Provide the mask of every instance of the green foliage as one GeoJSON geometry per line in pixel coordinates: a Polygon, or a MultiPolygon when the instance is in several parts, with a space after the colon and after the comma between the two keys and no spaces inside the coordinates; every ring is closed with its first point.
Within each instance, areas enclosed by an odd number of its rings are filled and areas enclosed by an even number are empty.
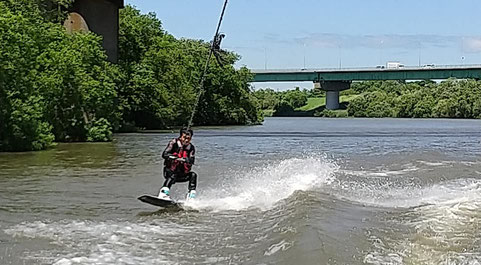
{"type": "Polygon", "coordinates": [[[116,77],[114,76],[115,70],[106,60],[106,56],[100,44],[100,38],[92,34],[63,35],[58,41],[50,43],[42,54],[37,57],[37,65],[41,70],[37,75],[36,82],[39,89],[45,97],[47,102],[47,109],[46,116],[53,126],[57,141],[85,141],[87,132],[86,127],[91,120],[105,118],[114,123],[118,122],[118,112],[114,106],[116,96],[115,83],[116,77]]]}
{"type": "Polygon", "coordinates": [[[347,111],[345,110],[333,110],[325,109],[320,112],[316,112],[315,111],[314,116],[318,117],[335,118],[344,118],[348,117],[347,111]]]}
{"type": "Polygon", "coordinates": [[[306,93],[304,92],[299,90],[299,88],[294,89],[296,90],[290,90],[284,93],[282,97],[282,100],[286,101],[293,109],[298,108],[303,106],[308,103],[307,102],[308,98],[306,93]]]}
{"type": "Polygon", "coordinates": [[[68,35],[59,24],[45,21],[42,6],[36,5],[36,1],[11,0],[0,3],[0,74],[0,100],[2,107],[0,118],[1,123],[0,134],[1,150],[19,151],[44,149],[51,145],[55,137],[56,141],[86,140],[87,136],[86,124],[93,119],[106,118],[115,123],[117,114],[114,102],[116,97],[114,77],[115,68],[108,63],[100,42],[100,38],[92,34],[82,34],[68,35]]]}
{"type": "Polygon", "coordinates": [[[262,111],[263,112],[263,116],[266,117],[270,117],[274,116],[274,114],[275,110],[270,109],[267,109],[262,111]]]}
{"type": "Polygon", "coordinates": [[[294,112],[295,109],[305,106],[308,102],[308,96],[312,95],[312,91],[304,90],[306,89],[301,90],[298,88],[291,90],[279,92],[275,92],[274,90],[268,88],[266,89],[261,89],[254,92],[253,95],[259,103],[260,107],[264,110],[268,110],[276,115],[282,115],[294,112]]]}
{"type": "MultiPolygon", "coordinates": [[[[45,149],[55,141],[111,141],[113,130],[125,130],[134,126],[149,128],[164,128],[186,124],[193,110],[205,61],[210,47],[207,42],[177,39],[163,31],[161,22],[151,13],[144,15],[130,5],[121,11],[120,24],[119,66],[110,64],[101,45],[101,38],[95,34],[67,34],[61,25],[66,17],[66,8],[71,4],[72,0],[1,0],[0,5],[0,126],[0,151],[17,151],[45,149]]],[[[194,120],[196,125],[209,124],[246,124],[259,123],[264,118],[252,93],[249,83],[253,76],[246,67],[236,70],[233,65],[240,57],[231,52],[221,50],[223,66],[212,60],[204,83],[205,91],[194,120]]]]}
{"type": "Polygon", "coordinates": [[[386,92],[382,91],[376,91],[365,95],[366,101],[369,102],[366,109],[367,117],[373,117],[377,118],[386,117],[390,117],[391,115],[391,108],[392,106],[390,101],[391,99],[386,92]]]}
{"type": "Polygon", "coordinates": [[[330,118],[335,117],[335,112],[332,110],[326,109],[321,110],[323,111],[316,111],[314,114],[315,117],[328,117],[330,118]]]}
{"type": "Polygon", "coordinates": [[[53,137],[50,124],[45,121],[44,114],[45,106],[43,98],[34,85],[36,76],[34,59],[40,53],[42,46],[37,42],[37,38],[43,36],[46,30],[42,25],[31,25],[30,20],[21,15],[14,13],[7,7],[13,3],[9,1],[0,3],[0,104],[1,108],[0,117],[0,151],[19,151],[40,150],[52,145],[53,137]]]}
{"type": "Polygon", "coordinates": [[[326,95],[325,91],[324,91],[319,88],[314,88],[312,89],[307,92],[307,96],[310,98],[318,98],[325,97],[326,95]]]}
{"type": "Polygon", "coordinates": [[[290,115],[294,112],[294,108],[290,105],[288,101],[284,100],[281,100],[281,101],[276,108],[275,113],[276,116],[279,116],[290,115]]]}
{"type": "Polygon", "coordinates": [[[274,90],[267,88],[268,89],[264,89],[256,90],[253,94],[253,95],[257,100],[259,103],[260,108],[264,110],[268,110],[272,112],[274,112],[280,102],[280,96],[274,90]]]}
{"type": "Polygon", "coordinates": [[[67,12],[66,10],[75,0],[2,0],[4,6],[14,13],[21,15],[27,18],[31,18],[33,23],[34,22],[38,23],[43,21],[44,22],[63,23],[63,22],[67,16],[67,12]]]}
{"type": "Polygon", "coordinates": [[[161,21],[157,19],[155,13],[141,14],[140,11],[129,5],[120,10],[119,29],[119,63],[129,70],[131,70],[129,66],[133,66],[141,61],[156,39],[164,36],[164,30],[163,32],[161,21]]]}
{"type": "Polygon", "coordinates": [[[30,96],[26,98],[16,97],[7,97],[6,102],[8,104],[2,104],[2,108],[5,107],[0,116],[0,151],[28,151],[41,150],[51,146],[55,137],[51,132],[51,125],[43,121],[42,112],[42,107],[41,98],[37,96],[30,96]]]}
{"type": "Polygon", "coordinates": [[[211,65],[211,71],[207,76],[205,83],[206,90],[199,105],[199,112],[194,121],[195,124],[200,124],[213,125],[218,123],[225,124],[255,124],[261,122],[263,118],[262,114],[259,110],[258,103],[255,97],[253,97],[249,83],[252,80],[252,76],[247,68],[244,67],[236,71],[232,65],[222,67],[211,65]]]}
{"type": "Polygon", "coordinates": [[[100,118],[99,120],[95,120],[90,123],[86,128],[88,132],[87,135],[87,141],[92,142],[102,142],[111,141],[112,139],[112,129],[111,125],[108,120],[104,118],[100,118]]]}
{"type": "Polygon", "coordinates": [[[341,92],[341,103],[347,106],[347,112],[324,110],[324,98],[309,98],[306,104],[299,108],[292,108],[293,101],[287,100],[293,96],[308,92],[307,95],[312,95],[315,90],[307,91],[296,90],[284,92],[276,92],[271,89],[263,89],[255,91],[254,95],[258,100],[262,109],[267,113],[275,116],[294,115],[302,111],[306,112],[311,111],[308,115],[324,117],[387,117],[410,118],[481,118],[481,81],[449,79],[439,83],[428,80],[413,82],[391,81],[377,81],[355,82],[351,84],[351,88],[341,92]]]}
{"type": "Polygon", "coordinates": [[[348,115],[358,117],[392,117],[415,118],[480,118],[481,94],[481,82],[472,80],[459,80],[451,79],[438,83],[428,81],[412,82],[408,83],[388,81],[384,82],[358,82],[353,89],[357,91],[364,91],[360,96],[351,101],[348,107],[348,115]]]}
{"type": "MultiPolygon", "coordinates": [[[[120,63],[123,75],[123,79],[119,87],[119,101],[124,123],[136,125],[143,128],[153,129],[179,126],[187,124],[194,107],[196,96],[199,91],[199,84],[209,50],[211,45],[202,41],[183,39],[176,39],[162,30],[161,23],[153,13],[143,15],[133,7],[128,6],[121,11],[120,22],[120,63]]],[[[199,125],[230,124],[249,124],[258,123],[264,119],[255,99],[252,95],[249,83],[253,78],[248,69],[244,68],[236,70],[233,65],[239,59],[238,55],[222,50],[222,58],[225,64],[221,66],[215,60],[211,60],[204,84],[205,91],[202,96],[194,120],[194,124],[199,125]]]]}

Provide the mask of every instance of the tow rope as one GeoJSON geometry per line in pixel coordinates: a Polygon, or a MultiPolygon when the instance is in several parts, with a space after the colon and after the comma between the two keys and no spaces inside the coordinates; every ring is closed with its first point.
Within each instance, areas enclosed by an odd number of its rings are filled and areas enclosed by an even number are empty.
{"type": "Polygon", "coordinates": [[[223,19],[228,0],[225,0],[214,37],[213,41],[212,41],[208,57],[207,58],[202,76],[201,77],[199,85],[199,89],[191,116],[189,120],[187,128],[190,129],[192,125],[194,116],[196,112],[197,108],[198,105],[203,92],[204,92],[204,84],[205,78],[208,68],[208,66],[212,56],[216,49],[219,49],[220,43],[222,39],[224,36],[224,34],[219,34],[220,27],[223,19]]]}

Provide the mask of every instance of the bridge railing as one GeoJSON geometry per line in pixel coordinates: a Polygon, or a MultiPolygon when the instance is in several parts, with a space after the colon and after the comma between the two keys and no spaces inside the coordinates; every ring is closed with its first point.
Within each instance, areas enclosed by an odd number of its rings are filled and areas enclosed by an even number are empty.
{"type": "Polygon", "coordinates": [[[481,64],[474,64],[452,65],[438,65],[428,64],[421,66],[406,66],[393,68],[379,67],[357,67],[335,68],[320,68],[298,69],[251,69],[252,72],[261,74],[264,73],[283,73],[287,72],[291,73],[314,72],[329,72],[334,71],[338,72],[347,71],[389,71],[412,70],[418,70],[441,69],[466,69],[481,68],[481,64]]]}

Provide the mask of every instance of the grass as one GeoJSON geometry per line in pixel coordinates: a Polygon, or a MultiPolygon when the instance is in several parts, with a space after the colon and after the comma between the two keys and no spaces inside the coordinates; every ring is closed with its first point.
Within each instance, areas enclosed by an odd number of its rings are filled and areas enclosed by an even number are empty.
{"type": "MultiPolygon", "coordinates": [[[[320,107],[325,106],[326,103],[324,102],[326,101],[325,97],[320,97],[322,98],[308,98],[307,104],[301,107],[294,109],[297,111],[308,111],[316,109],[320,107]]],[[[360,95],[348,95],[346,96],[340,96],[340,103],[344,102],[348,102],[360,95]]]]}
{"type": "Polygon", "coordinates": [[[307,104],[301,107],[294,109],[297,111],[309,111],[317,108],[321,106],[325,105],[325,98],[323,97],[321,98],[308,98],[307,104]]]}

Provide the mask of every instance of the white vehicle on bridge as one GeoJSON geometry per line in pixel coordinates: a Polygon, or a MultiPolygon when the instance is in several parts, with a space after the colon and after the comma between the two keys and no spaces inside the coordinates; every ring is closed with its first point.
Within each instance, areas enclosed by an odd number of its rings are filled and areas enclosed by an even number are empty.
{"type": "Polygon", "coordinates": [[[389,69],[395,69],[404,68],[404,64],[399,63],[401,62],[395,61],[391,61],[393,62],[387,62],[386,64],[386,68],[389,69]]]}
{"type": "Polygon", "coordinates": [[[436,66],[433,64],[427,64],[423,65],[423,68],[433,68],[436,66]]]}

